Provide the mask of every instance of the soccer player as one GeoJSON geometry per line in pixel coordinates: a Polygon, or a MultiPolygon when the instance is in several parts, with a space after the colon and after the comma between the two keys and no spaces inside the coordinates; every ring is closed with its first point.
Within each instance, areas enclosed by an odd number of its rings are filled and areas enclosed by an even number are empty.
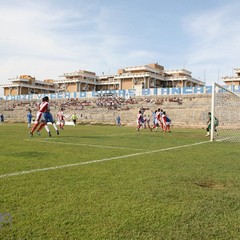
{"type": "Polygon", "coordinates": [[[155,118],[154,125],[151,129],[150,127],[151,132],[155,127],[157,132],[157,130],[160,125],[160,113],[161,109],[159,107],[158,110],[155,111],[155,118]]]}
{"type": "Polygon", "coordinates": [[[162,120],[163,130],[165,134],[167,130],[169,133],[170,131],[170,125],[171,121],[169,117],[168,119],[168,116],[167,116],[165,111],[163,111],[162,116],[162,120]]]}
{"type": "Polygon", "coordinates": [[[63,108],[60,108],[59,112],[57,113],[57,117],[59,124],[61,130],[64,130],[65,122],[65,117],[63,112],[63,108]]]}
{"type": "Polygon", "coordinates": [[[51,113],[50,112],[50,105],[48,105],[48,107],[44,113],[43,112],[44,121],[45,119],[45,124],[41,124],[37,131],[37,134],[40,135],[41,135],[40,132],[43,128],[44,126],[49,136],[50,137],[51,137],[51,133],[49,128],[47,124],[48,122],[52,123],[53,126],[56,131],[57,135],[59,135],[59,131],[58,130],[55,122],[53,118],[51,113]]]}
{"type": "Polygon", "coordinates": [[[163,113],[163,109],[160,109],[159,122],[160,127],[161,125],[162,132],[163,130],[163,121],[162,117],[163,113]]]}
{"type": "Polygon", "coordinates": [[[152,115],[153,125],[155,125],[156,111],[152,111],[152,115]]]}
{"type": "Polygon", "coordinates": [[[29,108],[27,115],[27,119],[28,127],[29,129],[31,127],[32,117],[31,109],[29,108]]]}
{"type": "Polygon", "coordinates": [[[44,113],[48,110],[49,106],[49,99],[46,95],[46,97],[42,98],[42,102],[39,106],[39,107],[36,118],[34,124],[34,125],[30,132],[29,133],[30,136],[33,137],[33,134],[36,129],[39,125],[41,122],[41,124],[39,128],[44,128],[42,127],[47,126],[48,130],[49,133],[50,131],[47,125],[46,126],[46,121],[44,117],[44,113]]]}
{"type": "Polygon", "coordinates": [[[140,129],[143,123],[143,118],[142,111],[140,110],[137,116],[137,127],[136,131],[140,131],[140,129]]]}
{"type": "Polygon", "coordinates": [[[147,127],[150,129],[151,128],[150,123],[151,119],[150,115],[147,115],[146,120],[147,127]]]}
{"type": "MultiPolygon", "coordinates": [[[[206,129],[207,131],[207,132],[206,136],[210,136],[210,133],[209,132],[212,126],[211,125],[211,112],[208,112],[208,118],[207,125],[208,125],[206,129]]],[[[214,130],[216,133],[217,134],[218,134],[217,131],[216,127],[219,125],[219,122],[217,118],[215,116],[214,119],[214,130]]]]}
{"type": "MultiPolygon", "coordinates": [[[[49,135],[50,136],[51,136],[51,132],[47,130],[50,128],[47,127],[47,123],[49,122],[53,124],[52,125],[54,128],[57,134],[58,135],[59,135],[59,131],[56,125],[56,123],[52,116],[51,112],[50,114],[50,109],[49,107],[45,113],[44,112],[44,117],[46,121],[46,123],[45,128],[49,135]]],[[[39,129],[38,131],[39,133],[41,129],[39,129]]]]}
{"type": "Polygon", "coordinates": [[[77,116],[75,112],[71,117],[74,124],[74,127],[76,127],[77,116]]]}
{"type": "Polygon", "coordinates": [[[4,123],[4,117],[3,112],[0,116],[0,122],[3,123],[4,123]]]}
{"type": "Polygon", "coordinates": [[[171,132],[170,127],[171,123],[171,119],[167,116],[166,117],[166,130],[168,130],[169,134],[171,132]]]}
{"type": "Polygon", "coordinates": [[[121,126],[121,120],[120,116],[117,116],[116,121],[117,126],[121,126]]]}

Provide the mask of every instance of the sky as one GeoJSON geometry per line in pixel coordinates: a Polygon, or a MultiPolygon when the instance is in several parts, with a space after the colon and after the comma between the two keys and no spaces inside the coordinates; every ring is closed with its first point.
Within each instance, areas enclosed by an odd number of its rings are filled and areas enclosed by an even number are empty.
{"type": "MultiPolygon", "coordinates": [[[[117,74],[118,69],[131,66],[137,66],[155,63],[162,65],[167,70],[186,69],[192,72],[192,77],[205,82],[209,86],[213,81],[222,83],[222,77],[235,75],[233,68],[240,68],[240,21],[239,14],[240,0],[137,0],[23,0],[0,0],[0,85],[12,83],[8,80],[24,74],[34,76],[37,80],[52,79],[59,80],[63,74],[83,70],[94,71],[97,75],[106,74],[117,74]]],[[[4,95],[3,90],[0,86],[0,96],[4,95]]]]}

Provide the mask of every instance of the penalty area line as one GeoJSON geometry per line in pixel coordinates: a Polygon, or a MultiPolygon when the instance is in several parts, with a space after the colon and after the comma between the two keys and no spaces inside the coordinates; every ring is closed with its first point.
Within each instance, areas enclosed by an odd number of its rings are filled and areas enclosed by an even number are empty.
{"type": "Polygon", "coordinates": [[[127,158],[132,157],[149,154],[178,149],[185,148],[202,144],[209,143],[211,142],[209,141],[203,141],[205,142],[200,142],[191,144],[183,145],[161,149],[144,152],[137,153],[124,155],[120,156],[113,157],[94,160],[84,162],[69,164],[62,165],[44,168],[32,169],[33,170],[22,171],[11,173],[0,175],[0,178],[4,178],[16,176],[25,175],[37,172],[42,172],[47,171],[60,169],[67,168],[71,167],[84,165],[96,163],[100,163],[102,162],[115,160],[127,158]]]}

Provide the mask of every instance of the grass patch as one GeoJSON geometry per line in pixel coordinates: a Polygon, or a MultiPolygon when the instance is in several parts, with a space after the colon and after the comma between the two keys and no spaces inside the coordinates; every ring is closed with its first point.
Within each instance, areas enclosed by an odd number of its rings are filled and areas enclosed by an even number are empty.
{"type": "Polygon", "coordinates": [[[9,214],[13,218],[7,221],[2,218],[0,225],[0,239],[181,239],[238,239],[239,234],[240,206],[240,194],[238,190],[240,186],[239,144],[233,143],[208,142],[203,129],[174,129],[172,133],[152,132],[143,129],[138,133],[135,128],[127,127],[78,125],[77,127],[67,126],[58,136],[53,134],[52,139],[43,131],[41,136],[30,138],[25,124],[2,124],[0,128],[1,155],[0,160],[0,214],[9,214]],[[16,172],[15,176],[7,175],[16,172]]]}

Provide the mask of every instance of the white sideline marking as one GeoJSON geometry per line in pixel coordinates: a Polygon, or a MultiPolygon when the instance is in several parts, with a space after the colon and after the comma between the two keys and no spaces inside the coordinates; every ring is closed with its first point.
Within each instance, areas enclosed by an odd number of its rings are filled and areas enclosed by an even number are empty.
{"type": "Polygon", "coordinates": [[[41,172],[46,171],[59,169],[71,167],[76,166],[86,165],[89,164],[96,163],[113,160],[120,159],[137,156],[142,155],[155,153],[159,152],[172,150],[189,147],[198,145],[206,143],[210,143],[210,141],[203,141],[205,142],[201,142],[185,145],[183,145],[175,147],[171,147],[163,149],[156,150],[138,153],[131,154],[120,156],[108,158],[101,159],[84,162],[83,162],[72,164],[61,165],[52,167],[35,169],[26,171],[22,171],[13,173],[11,173],[0,175],[0,178],[5,178],[9,177],[16,176],[24,175],[36,172],[41,172]]]}
{"type": "MultiPolygon", "coordinates": [[[[118,147],[111,146],[101,145],[85,144],[74,143],[62,142],[54,142],[50,140],[44,140],[40,141],[42,140],[25,139],[25,140],[38,142],[42,143],[41,142],[47,143],[60,144],[68,145],[81,146],[87,146],[92,147],[103,148],[118,149],[124,149],[142,151],[145,149],[136,149],[132,148],[118,147]]],[[[53,139],[52,137],[51,139],[53,139]]]]}

